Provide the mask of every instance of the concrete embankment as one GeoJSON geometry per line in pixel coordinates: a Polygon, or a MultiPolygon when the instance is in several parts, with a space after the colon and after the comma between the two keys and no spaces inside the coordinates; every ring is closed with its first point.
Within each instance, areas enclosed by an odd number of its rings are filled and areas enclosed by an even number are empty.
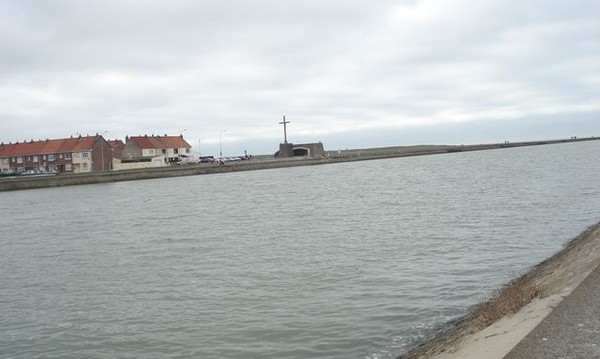
{"type": "Polygon", "coordinates": [[[481,144],[471,145],[426,145],[400,146],[379,148],[351,149],[332,151],[327,151],[332,159],[341,160],[363,160],[399,157],[417,156],[437,154],[452,153],[513,148],[519,147],[557,144],[575,142],[599,140],[600,138],[594,137],[588,138],[580,138],[553,140],[535,141],[507,143],[481,144]]]}
{"type": "MultiPolygon", "coordinates": [[[[598,291],[594,286],[600,279],[600,274],[597,269],[600,264],[600,222],[586,230],[567,244],[563,250],[536,266],[532,270],[511,282],[489,301],[478,306],[467,316],[456,322],[444,332],[410,352],[399,357],[399,359],[433,358],[438,359],[459,359],[478,358],[501,359],[515,348],[508,358],[545,358],[554,357],[551,345],[565,345],[577,349],[579,353],[588,352],[600,353],[600,349],[590,347],[598,337],[597,332],[588,332],[600,327],[597,315],[591,318],[587,314],[598,312],[597,297],[598,291]],[[579,337],[574,336],[578,329],[587,335],[579,337]],[[597,274],[586,281],[591,272],[597,274]],[[568,316],[572,317],[567,322],[563,319],[568,316]],[[556,307],[562,308],[554,313],[556,307]],[[549,340],[556,341],[550,345],[549,340]],[[570,299],[572,292],[575,297],[570,299]]],[[[566,357],[557,352],[557,357],[566,357]]],[[[560,350],[568,352],[568,347],[560,350]]]]}
{"type": "Polygon", "coordinates": [[[600,301],[600,267],[597,268],[567,297],[531,332],[514,348],[503,358],[505,359],[560,358],[600,358],[600,301]]]}
{"type": "Polygon", "coordinates": [[[184,176],[233,172],[300,166],[323,164],[326,161],[322,159],[290,159],[292,160],[254,161],[247,161],[231,163],[223,165],[215,164],[187,165],[177,166],[173,166],[148,170],[140,170],[120,171],[86,174],[62,174],[51,176],[28,176],[12,178],[5,178],[0,180],[0,191],[20,190],[40,188],[115,182],[120,181],[126,181],[184,176]]]}
{"type": "Polygon", "coordinates": [[[456,146],[446,145],[426,145],[344,150],[334,151],[327,151],[327,156],[323,158],[302,158],[254,160],[228,163],[223,165],[209,164],[174,166],[163,168],[83,174],[61,174],[56,176],[0,178],[0,191],[5,191],[101,183],[182,176],[231,172],[326,164],[403,157],[431,155],[475,151],[554,144],[581,141],[598,140],[593,138],[506,143],[456,146]]]}

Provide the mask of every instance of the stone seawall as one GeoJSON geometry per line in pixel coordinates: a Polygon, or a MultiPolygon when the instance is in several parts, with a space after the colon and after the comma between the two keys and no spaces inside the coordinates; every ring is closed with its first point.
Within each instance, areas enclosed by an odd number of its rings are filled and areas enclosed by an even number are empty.
{"type": "Polygon", "coordinates": [[[147,179],[221,173],[241,171],[245,171],[298,166],[314,165],[327,163],[322,159],[289,159],[291,160],[251,161],[238,162],[221,165],[217,164],[185,165],[163,168],[159,168],[148,170],[137,170],[121,171],[87,174],[61,174],[53,176],[39,176],[7,178],[0,179],[0,191],[6,191],[78,185],[147,179]]]}
{"type": "MultiPolygon", "coordinates": [[[[440,328],[437,335],[408,352],[397,357],[397,359],[451,359],[480,358],[499,359],[503,358],[566,297],[591,273],[600,266],[600,222],[589,227],[573,239],[566,243],[562,250],[533,267],[526,273],[508,283],[487,301],[475,306],[469,314],[452,322],[445,328],[440,328]]],[[[578,321],[569,322],[574,328],[567,328],[569,333],[574,333],[578,321]]],[[[553,358],[553,355],[532,356],[528,354],[527,358],[553,358]]],[[[595,303],[597,297],[593,296],[587,303],[595,303]]],[[[550,342],[539,345],[549,346],[550,342]]],[[[586,307],[581,310],[586,313],[586,307]]],[[[578,358],[587,356],[572,356],[578,358]]],[[[566,358],[562,355],[555,357],[566,358]]]]}
{"type": "Polygon", "coordinates": [[[255,160],[227,163],[223,165],[215,164],[186,165],[152,169],[146,169],[85,174],[61,174],[57,176],[0,178],[0,192],[5,191],[101,183],[170,177],[243,171],[314,165],[404,157],[454,153],[461,152],[511,148],[515,147],[545,145],[563,143],[596,140],[600,138],[591,138],[522,142],[495,144],[467,145],[427,145],[345,150],[341,151],[327,151],[324,158],[309,158],[301,157],[285,159],[279,159],[255,160]]]}

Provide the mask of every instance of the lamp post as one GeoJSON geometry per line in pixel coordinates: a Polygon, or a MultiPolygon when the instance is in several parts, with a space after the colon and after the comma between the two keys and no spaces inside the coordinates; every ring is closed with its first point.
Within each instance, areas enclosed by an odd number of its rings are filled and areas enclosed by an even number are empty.
{"type": "Polygon", "coordinates": [[[221,132],[220,130],[219,137],[219,157],[222,158],[222,134],[226,132],[226,130],[222,130],[221,132]]]}

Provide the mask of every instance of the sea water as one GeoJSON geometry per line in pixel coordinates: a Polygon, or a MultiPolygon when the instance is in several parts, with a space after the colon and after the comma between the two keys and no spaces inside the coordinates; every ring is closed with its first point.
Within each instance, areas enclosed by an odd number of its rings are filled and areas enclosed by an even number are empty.
{"type": "Polygon", "coordinates": [[[600,141],[587,142],[244,172],[66,187],[0,193],[0,357],[12,358],[393,358],[412,348],[492,294],[501,285],[562,248],[566,242],[600,219],[600,141]]]}

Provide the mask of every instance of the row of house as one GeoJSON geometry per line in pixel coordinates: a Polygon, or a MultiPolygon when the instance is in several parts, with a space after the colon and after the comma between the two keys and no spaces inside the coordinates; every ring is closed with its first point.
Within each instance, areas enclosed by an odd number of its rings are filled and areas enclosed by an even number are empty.
{"type": "Polygon", "coordinates": [[[191,156],[191,146],[184,140],[183,136],[127,136],[124,142],[120,140],[107,140],[97,134],[93,136],[80,136],[61,139],[32,140],[12,143],[0,143],[0,172],[7,173],[20,173],[29,171],[33,172],[84,173],[103,171],[166,166],[179,162],[184,158],[191,156]]]}

